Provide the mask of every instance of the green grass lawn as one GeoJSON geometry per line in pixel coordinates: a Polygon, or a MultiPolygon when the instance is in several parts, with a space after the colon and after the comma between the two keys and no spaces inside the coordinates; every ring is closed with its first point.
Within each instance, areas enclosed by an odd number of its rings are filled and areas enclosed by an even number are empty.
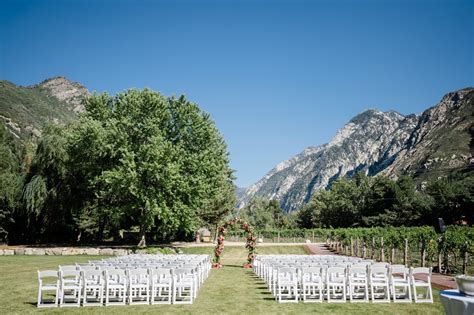
{"type": "MultiPolygon", "coordinates": [[[[225,268],[213,270],[201,289],[193,305],[122,306],[106,307],[36,309],[37,283],[36,270],[55,268],[60,264],[71,264],[75,262],[83,262],[97,257],[85,256],[0,256],[0,314],[53,313],[61,314],[66,313],[99,314],[150,313],[209,314],[296,314],[311,313],[354,314],[444,314],[439,299],[438,291],[434,291],[435,303],[431,304],[396,304],[346,303],[342,304],[316,303],[280,304],[275,301],[263,282],[253,275],[252,271],[241,267],[245,261],[247,254],[244,248],[236,247],[226,247],[222,259],[225,268]]],[[[259,248],[259,254],[305,254],[304,248],[296,246],[292,247],[277,246],[259,248]]],[[[184,248],[184,253],[212,253],[213,248],[184,248]]]]}

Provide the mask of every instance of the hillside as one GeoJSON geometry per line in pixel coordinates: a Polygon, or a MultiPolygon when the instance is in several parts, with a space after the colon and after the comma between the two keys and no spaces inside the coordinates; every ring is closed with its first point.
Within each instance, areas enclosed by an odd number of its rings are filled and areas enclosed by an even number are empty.
{"type": "Polygon", "coordinates": [[[77,113],[82,111],[81,99],[90,93],[83,86],[78,83],[74,83],[63,77],[56,77],[44,81],[39,84],[28,87],[18,86],[8,81],[0,81],[0,121],[3,121],[11,133],[18,139],[26,139],[32,136],[39,136],[45,123],[50,122],[66,122],[76,117],[77,113]]]}
{"type": "Polygon", "coordinates": [[[285,211],[296,210],[309,200],[315,191],[329,187],[331,182],[342,176],[350,176],[359,171],[365,171],[370,177],[381,173],[392,178],[404,174],[409,174],[421,181],[428,177],[446,174],[456,169],[467,168],[473,155],[473,137],[474,89],[465,89],[445,95],[439,104],[426,110],[421,116],[412,115],[404,116],[394,111],[384,112],[372,109],[364,112],[351,119],[335,136],[329,143],[316,147],[309,147],[296,156],[279,164],[260,180],[245,191],[239,198],[239,207],[243,207],[255,196],[278,200],[285,211]]]}

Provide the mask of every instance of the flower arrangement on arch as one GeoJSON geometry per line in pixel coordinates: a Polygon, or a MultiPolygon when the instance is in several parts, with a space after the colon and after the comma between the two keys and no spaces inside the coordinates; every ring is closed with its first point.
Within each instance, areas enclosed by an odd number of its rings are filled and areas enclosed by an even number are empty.
{"type": "Polygon", "coordinates": [[[246,242],[245,248],[249,251],[246,264],[244,264],[244,268],[251,268],[254,259],[256,255],[256,243],[257,238],[254,236],[253,231],[249,224],[238,217],[236,217],[223,224],[218,230],[217,244],[214,251],[214,260],[213,268],[219,268],[223,266],[220,263],[220,259],[224,249],[224,242],[228,227],[231,227],[237,224],[241,224],[241,228],[247,233],[246,242]]]}

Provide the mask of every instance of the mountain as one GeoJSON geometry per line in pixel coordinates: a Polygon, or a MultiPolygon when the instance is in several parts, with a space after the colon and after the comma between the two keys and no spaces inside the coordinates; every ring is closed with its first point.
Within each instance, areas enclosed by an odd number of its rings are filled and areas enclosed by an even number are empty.
{"type": "Polygon", "coordinates": [[[243,207],[253,198],[257,196],[279,200],[284,211],[292,211],[301,207],[304,203],[308,202],[315,191],[329,187],[333,181],[342,176],[350,176],[359,171],[364,171],[370,176],[381,174],[391,177],[396,177],[407,173],[415,177],[426,178],[428,174],[442,174],[454,169],[465,167],[469,164],[473,154],[473,135],[474,89],[470,88],[447,94],[437,106],[427,109],[421,116],[413,115],[404,116],[394,111],[383,112],[373,109],[368,110],[352,118],[335,136],[329,143],[314,147],[309,147],[295,157],[280,163],[255,184],[248,188],[239,198],[239,207],[243,207]]]}
{"type": "Polygon", "coordinates": [[[25,87],[16,85],[8,81],[0,81],[0,122],[3,121],[11,133],[18,139],[26,139],[32,136],[39,136],[45,123],[50,122],[67,122],[76,117],[78,113],[84,110],[81,99],[89,94],[88,90],[80,84],[69,80],[63,77],[54,77],[32,86],[25,87]]]}
{"type": "Polygon", "coordinates": [[[474,165],[472,158],[474,154],[474,89],[470,88],[446,94],[438,105],[428,109],[422,114],[405,147],[399,153],[396,160],[381,173],[394,177],[403,174],[408,174],[421,180],[425,180],[442,176],[454,169],[464,168],[468,166],[470,170],[474,165]]]}

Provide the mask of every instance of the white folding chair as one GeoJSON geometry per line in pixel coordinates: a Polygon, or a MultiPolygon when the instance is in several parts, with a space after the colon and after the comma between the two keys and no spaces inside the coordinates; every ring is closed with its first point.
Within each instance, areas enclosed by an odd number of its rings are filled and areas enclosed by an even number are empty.
{"type": "Polygon", "coordinates": [[[172,288],[173,280],[170,269],[159,268],[159,269],[150,269],[151,293],[151,304],[172,304],[172,288]]]}
{"type": "Polygon", "coordinates": [[[429,303],[433,303],[433,297],[431,284],[432,268],[424,267],[419,267],[415,268],[410,268],[410,280],[412,284],[413,292],[415,303],[421,303],[425,302],[429,303]],[[417,289],[424,288],[425,292],[418,293],[417,289]]]}
{"type": "Polygon", "coordinates": [[[348,291],[350,302],[368,302],[369,296],[368,283],[368,279],[367,266],[359,265],[361,266],[353,266],[348,268],[348,279],[349,293],[348,291]]]}
{"type": "Polygon", "coordinates": [[[392,293],[392,298],[394,302],[412,302],[411,287],[409,275],[409,269],[404,265],[391,265],[390,268],[390,272],[389,276],[391,293],[392,293]]]}
{"type": "Polygon", "coordinates": [[[191,269],[178,268],[173,271],[173,287],[172,304],[192,304],[194,296],[194,276],[191,269]]]}
{"type": "Polygon", "coordinates": [[[82,296],[83,302],[83,306],[102,306],[104,301],[104,289],[105,285],[104,272],[100,270],[94,269],[88,270],[82,270],[82,280],[83,292],[82,296]]]}
{"type": "Polygon", "coordinates": [[[324,290],[323,285],[323,276],[321,267],[305,267],[307,268],[302,268],[301,273],[301,292],[302,298],[304,303],[309,302],[323,302],[323,294],[324,290]]]}
{"type": "Polygon", "coordinates": [[[297,269],[293,267],[284,267],[277,269],[277,279],[276,283],[277,289],[277,299],[279,303],[292,302],[298,303],[298,276],[297,269]]]}
{"type": "Polygon", "coordinates": [[[65,268],[65,269],[59,271],[60,281],[60,307],[79,307],[81,303],[81,295],[82,289],[81,272],[78,270],[73,270],[65,268]]]}
{"type": "Polygon", "coordinates": [[[50,270],[46,270],[42,271],[37,271],[38,277],[39,286],[38,293],[38,299],[37,306],[38,308],[51,307],[57,307],[59,302],[60,288],[60,282],[58,274],[58,271],[50,270]],[[54,291],[54,299],[47,299],[49,300],[43,298],[43,291],[54,291]]]}
{"type": "Polygon", "coordinates": [[[105,305],[126,305],[127,291],[127,280],[126,273],[124,269],[112,269],[104,271],[105,279],[105,305]]]}
{"type": "Polygon", "coordinates": [[[127,272],[129,289],[128,290],[128,301],[130,305],[135,304],[150,304],[150,293],[149,289],[150,287],[149,274],[147,269],[141,268],[136,269],[128,269],[127,272]]]}
{"type": "Polygon", "coordinates": [[[327,268],[326,275],[326,284],[327,298],[328,302],[346,302],[346,267],[337,267],[335,266],[327,268]]]}
{"type": "Polygon", "coordinates": [[[379,266],[373,266],[369,267],[369,279],[371,294],[372,302],[390,302],[390,293],[389,284],[388,271],[387,267],[378,265],[379,266]]]}

